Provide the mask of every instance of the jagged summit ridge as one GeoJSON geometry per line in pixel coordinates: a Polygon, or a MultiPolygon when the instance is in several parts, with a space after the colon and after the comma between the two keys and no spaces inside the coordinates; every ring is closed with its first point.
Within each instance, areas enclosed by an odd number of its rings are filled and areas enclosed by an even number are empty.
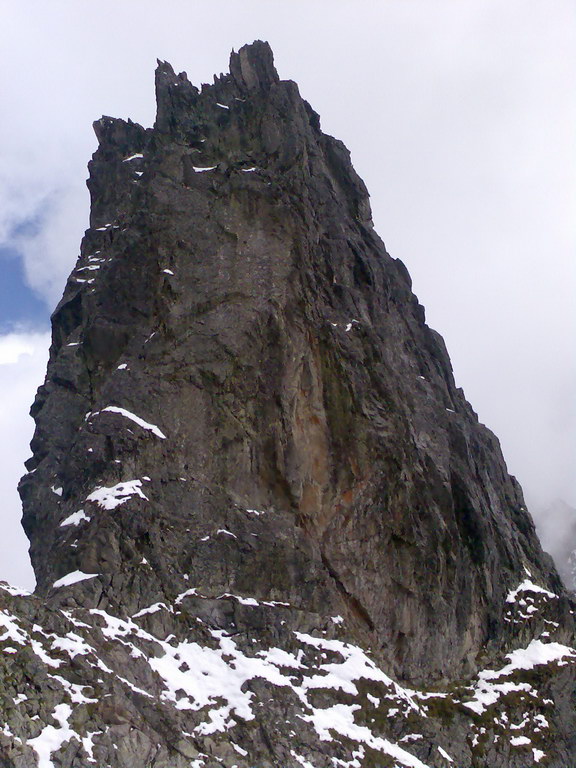
{"type": "Polygon", "coordinates": [[[265,92],[274,84],[279,82],[279,77],[274,65],[272,50],[267,42],[257,41],[251,45],[243,46],[238,53],[232,52],[230,59],[230,73],[239,87],[250,92],[258,91],[265,92]]]}
{"type": "MultiPolygon", "coordinates": [[[[232,51],[229,64],[230,76],[241,91],[254,92],[267,92],[272,85],[279,82],[279,77],[275,67],[272,50],[267,42],[256,41],[250,45],[243,46],[238,52],[232,51]]],[[[199,89],[190,82],[186,73],[182,72],[177,75],[169,62],[157,59],[156,81],[158,89],[179,87],[185,84],[192,92],[199,94],[199,89]]],[[[219,80],[215,75],[214,80],[219,80]]]]}
{"type": "Polygon", "coordinates": [[[28,474],[21,482],[25,524],[38,581],[37,598],[6,593],[2,643],[13,643],[3,675],[9,683],[4,736],[10,768],[27,766],[34,757],[76,768],[92,764],[113,768],[207,766],[430,766],[526,765],[527,759],[563,766],[573,753],[573,608],[537,539],[518,484],[508,474],[496,439],[479,421],[455,382],[442,338],[428,327],[404,265],[390,256],[372,226],[368,194],[342,143],[322,133],[318,116],[291,82],[278,79],[269,45],[258,41],[231,56],[230,73],[199,89],[162,61],[156,70],[157,117],[153,129],[105,116],[94,124],[99,146],[90,163],[91,216],[79,259],[53,317],[53,340],[47,376],[33,406],[36,428],[28,474]]]}

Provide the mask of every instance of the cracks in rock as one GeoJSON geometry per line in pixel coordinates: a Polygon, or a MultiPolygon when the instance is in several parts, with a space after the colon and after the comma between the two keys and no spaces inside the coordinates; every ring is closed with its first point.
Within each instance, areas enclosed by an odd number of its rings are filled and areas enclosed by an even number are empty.
{"type": "Polygon", "coordinates": [[[347,590],[345,586],[339,577],[337,572],[331,564],[326,555],[322,551],[321,555],[322,563],[335,583],[336,587],[353,615],[360,619],[365,626],[372,632],[376,629],[367,609],[359,600],[347,590]]]}

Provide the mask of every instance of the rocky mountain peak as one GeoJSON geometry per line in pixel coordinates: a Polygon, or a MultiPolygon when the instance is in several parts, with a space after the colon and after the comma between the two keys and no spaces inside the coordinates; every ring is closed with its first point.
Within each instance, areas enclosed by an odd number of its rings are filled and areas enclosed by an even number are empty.
{"type": "Polygon", "coordinates": [[[229,73],[198,89],[163,61],[156,70],[157,117],[153,129],[105,116],[94,124],[99,146],[90,163],[91,217],[79,258],[53,316],[53,338],[47,376],[32,408],[36,424],[32,458],[20,488],[38,586],[34,597],[0,590],[4,732],[0,731],[0,755],[6,766],[206,768],[369,766],[526,766],[530,760],[560,767],[574,759],[573,605],[537,538],[518,483],[509,476],[496,437],[480,423],[455,381],[443,340],[428,326],[404,265],[389,255],[372,225],[367,191],[341,142],[322,133],[318,116],[291,81],[279,81],[269,45],[259,41],[232,54],[229,73]]]}
{"type": "Polygon", "coordinates": [[[230,73],[236,84],[240,89],[250,92],[259,91],[266,94],[272,85],[280,81],[274,63],[272,50],[267,42],[256,41],[252,44],[242,46],[238,53],[232,52],[230,58],[230,73]]]}

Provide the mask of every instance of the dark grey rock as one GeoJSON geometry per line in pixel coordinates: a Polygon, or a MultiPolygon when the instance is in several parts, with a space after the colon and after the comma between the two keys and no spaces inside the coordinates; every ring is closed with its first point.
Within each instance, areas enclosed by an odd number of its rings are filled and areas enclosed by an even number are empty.
{"type": "Polygon", "coordinates": [[[79,259],[53,317],[53,339],[47,376],[34,404],[34,453],[20,487],[38,587],[36,597],[3,596],[11,628],[0,640],[15,647],[1,657],[6,729],[0,739],[4,766],[32,766],[45,738],[63,739],[51,757],[55,765],[100,768],[244,766],[486,766],[567,765],[575,761],[573,605],[539,543],[517,482],[508,475],[498,441],[479,421],[455,382],[443,340],[428,327],[404,265],[390,256],[372,226],[368,194],[343,144],[321,132],[319,119],[292,82],[279,80],[268,44],[257,42],[231,55],[231,72],[200,90],[162,61],[156,72],[157,119],[153,130],[106,116],[94,124],[100,145],[90,164],[91,216],[79,259]],[[84,579],[61,587],[58,580],[77,571],[84,579]]]}

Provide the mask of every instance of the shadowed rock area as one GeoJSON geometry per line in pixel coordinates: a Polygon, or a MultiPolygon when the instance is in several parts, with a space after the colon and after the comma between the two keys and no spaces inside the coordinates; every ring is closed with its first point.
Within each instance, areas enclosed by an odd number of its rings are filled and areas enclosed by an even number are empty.
{"type": "Polygon", "coordinates": [[[268,44],[258,41],[231,55],[230,73],[199,89],[162,61],[156,71],[157,118],[153,129],[105,116],[94,124],[99,146],[90,163],[91,216],[78,261],[53,317],[53,338],[47,376],[32,407],[37,429],[20,491],[38,586],[34,597],[0,588],[0,762],[1,768],[217,768],[522,767],[538,764],[560,768],[576,763],[574,608],[548,556],[543,553],[518,485],[508,474],[497,439],[479,420],[455,382],[442,338],[427,326],[404,264],[390,256],[373,228],[368,195],[342,142],[322,133],[318,116],[291,82],[279,80],[268,44]]]}

